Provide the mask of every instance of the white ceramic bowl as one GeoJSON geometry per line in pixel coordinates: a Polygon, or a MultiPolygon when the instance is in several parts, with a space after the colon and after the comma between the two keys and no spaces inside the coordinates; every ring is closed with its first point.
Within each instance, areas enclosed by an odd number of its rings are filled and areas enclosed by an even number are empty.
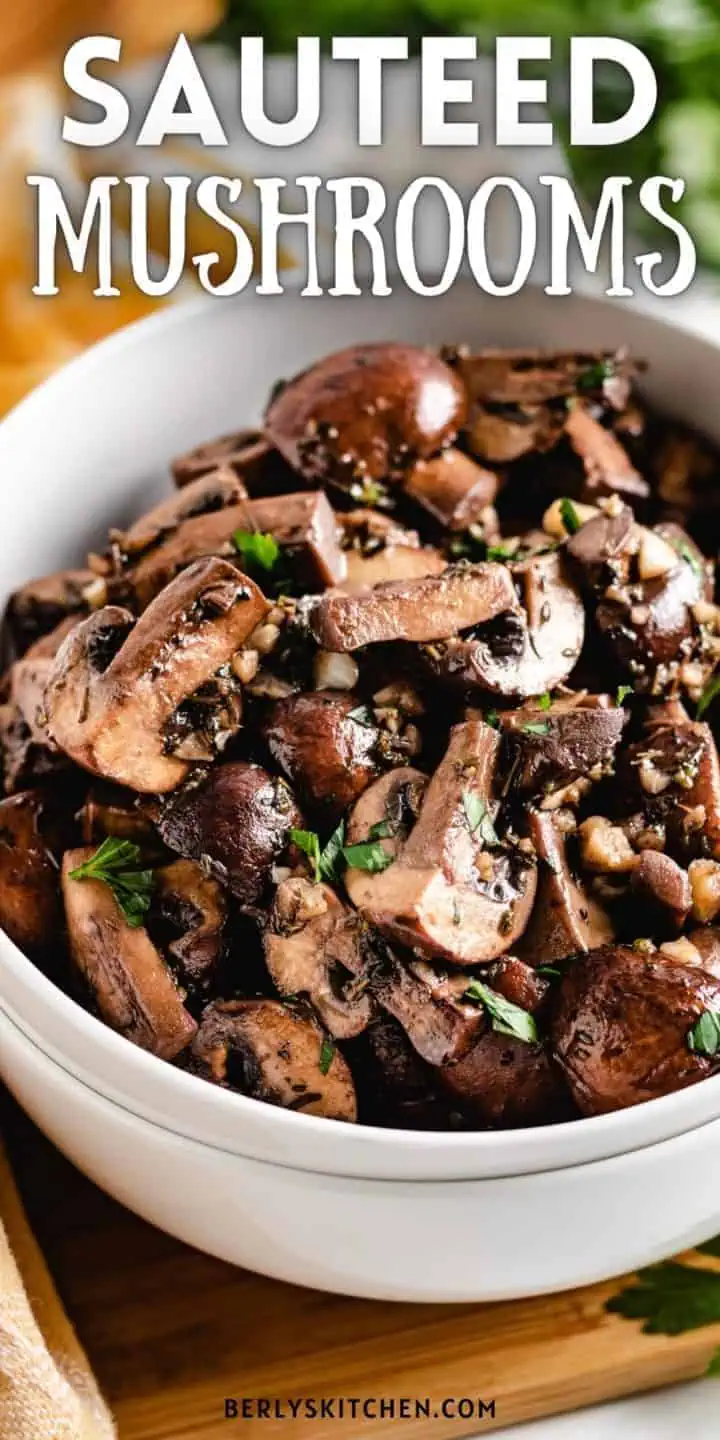
{"type": "MultiPolygon", "coordinates": [[[[417,1300],[464,1300],[506,1298],[581,1285],[656,1259],[720,1230],[720,1077],[623,1113],[539,1130],[465,1135],[372,1130],[288,1113],[207,1085],[134,1048],[60,993],[0,934],[0,1073],[35,1121],[97,1183],[149,1220],[202,1249],[244,1266],[316,1287],[367,1296],[417,1300]]],[[[650,392],[659,403],[719,437],[720,349],[644,313],[590,298],[551,299],[538,292],[509,301],[488,300],[461,286],[441,301],[425,301],[403,294],[380,300],[243,298],[239,303],[202,302],[167,312],[101,344],[52,378],[0,425],[3,508],[0,592],[82,556],[108,525],[130,519],[167,489],[167,460],[190,445],[258,418],[272,382],[338,346],[364,339],[519,345],[629,345],[651,361],[650,392]]]]}

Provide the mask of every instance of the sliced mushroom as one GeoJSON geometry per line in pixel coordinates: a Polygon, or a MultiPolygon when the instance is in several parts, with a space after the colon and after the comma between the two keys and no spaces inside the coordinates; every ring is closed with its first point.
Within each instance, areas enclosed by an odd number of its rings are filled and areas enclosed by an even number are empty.
{"type": "Polygon", "coordinates": [[[371,509],[359,509],[337,516],[347,567],[347,577],[338,588],[348,593],[362,592],[379,584],[391,581],[413,580],[442,573],[447,564],[445,557],[432,546],[421,546],[417,532],[403,527],[389,517],[371,509]]]}
{"type": "Polygon", "coordinates": [[[488,507],[493,505],[499,489],[499,478],[496,472],[480,466],[471,458],[455,448],[448,448],[438,456],[417,462],[405,481],[404,492],[443,526],[452,532],[462,531],[481,521],[488,507]]]}
{"type": "Polygon", "coordinates": [[[648,498],[650,486],[634,466],[620,441],[612,431],[604,427],[585,404],[575,403],[568,412],[565,424],[565,434],[584,468],[584,481],[580,497],[588,503],[596,503],[597,497],[617,493],[635,500],[648,498]]]}
{"type": "Polygon", "coordinates": [[[648,826],[659,826],[667,839],[667,848],[682,864],[697,858],[720,858],[720,761],[711,729],[706,723],[677,719],[667,722],[661,712],[657,724],[651,715],[643,738],[624,750],[618,776],[621,800],[631,813],[639,804],[648,826]]]}
{"type": "Polygon", "coordinates": [[[68,768],[67,758],[58,748],[48,732],[45,702],[45,688],[53,663],[52,658],[31,658],[27,655],[11,667],[8,678],[9,690],[7,703],[0,707],[0,737],[5,792],[9,794],[26,787],[68,768]]]}
{"type": "Polygon", "coordinates": [[[465,633],[425,648],[426,662],[434,675],[470,692],[478,689],[502,696],[524,698],[549,691],[565,681],[576,664],[582,648],[585,631],[585,612],[579,596],[565,574],[560,556],[557,552],[533,556],[504,568],[510,582],[514,579],[520,587],[524,608],[516,600],[495,618],[464,628],[465,633]]]}
{"type": "Polygon", "coordinates": [[[348,963],[355,965],[355,973],[365,984],[371,999],[401,1025],[415,1051],[429,1064],[442,1065],[465,1054],[484,1024],[479,1008],[464,997],[471,977],[461,972],[448,973],[437,970],[419,958],[401,957],[376,937],[363,949],[357,948],[348,957],[348,963]]]}
{"type": "Polygon", "coordinates": [[[57,825],[51,803],[42,792],[29,790],[0,802],[0,926],[14,943],[30,958],[45,965],[55,952],[62,952],[62,906],[60,902],[57,825]]]}
{"type": "Polygon", "coordinates": [[[79,624],[63,644],[53,664],[45,695],[50,734],[63,751],[87,770],[145,793],[161,793],[175,788],[188,773],[189,763],[166,753],[166,730],[178,708],[229,661],[268,610],[267,602],[255,584],[223,561],[208,560],[195,563],[162,592],[134,625],[129,611],[107,606],[79,624]]]}
{"type": "Polygon", "coordinates": [[[139,845],[149,854],[153,852],[165,853],[151,820],[143,811],[132,792],[103,783],[91,787],[77,816],[79,822],[83,845],[98,844],[107,836],[128,840],[139,845]]]}
{"type": "Polygon", "coordinates": [[[609,586],[626,583],[629,574],[631,561],[638,548],[638,530],[630,506],[620,505],[611,511],[606,510],[587,520],[567,541],[565,549],[571,563],[578,572],[584,587],[592,595],[602,594],[609,586]]]}
{"type": "MultiPolygon", "coordinates": [[[[344,881],[353,903],[383,934],[430,957],[441,957],[459,965],[484,963],[508,950],[523,932],[529,918],[536,887],[536,872],[522,851],[500,845],[491,825],[495,807],[491,794],[500,744],[495,731],[479,722],[467,722],[452,729],[449,750],[427,786],[417,821],[406,840],[380,838],[379,842],[394,861],[380,873],[349,867],[344,881]]],[[[349,819],[347,838],[351,845],[368,839],[364,818],[371,810],[375,785],[361,799],[349,819]]]]}
{"type": "Polygon", "coordinates": [[[135,1044],[165,1059],[174,1059],[193,1039],[197,1026],[184,1006],[168,967],[144,928],[129,927],[110,888],[101,881],[93,879],[72,879],[72,872],[90,859],[94,852],[91,847],[66,851],[62,866],[62,886],[71,955],[78,970],[88,985],[104,1021],[135,1044]]]}
{"type": "Polygon", "coordinates": [[[328,650],[352,651],[369,644],[395,640],[426,642],[443,639],[517,608],[517,600],[509,571],[502,565],[481,563],[476,565],[461,564],[449,567],[440,575],[409,581],[387,582],[365,593],[347,594],[331,591],[320,599],[310,616],[310,625],[318,643],[328,650]]]}
{"type": "MultiPolygon", "coordinates": [[[[141,610],[184,568],[198,559],[215,556],[233,561],[239,568],[243,562],[232,538],[238,532],[271,534],[283,552],[283,560],[292,567],[298,582],[314,590],[340,582],[346,578],[346,560],[339,547],[335,517],[324,492],[318,491],[287,494],[281,497],[245,500],[214,513],[195,515],[183,521],[165,540],[140,558],[127,574],[126,579],[141,610]]],[[[268,571],[268,581],[274,578],[268,571]]]]}
{"type": "Polygon", "coordinates": [[[427,458],[453,441],[465,418],[466,400],[463,383],[436,353],[398,344],[377,344],[352,347],[327,357],[284,386],[270,401],[265,420],[267,435],[291,466],[309,481],[330,481],[348,490],[374,482],[401,478],[417,458],[427,458]]]}
{"type": "Polygon", "coordinates": [[[514,792],[531,797],[547,797],[581,777],[609,773],[628,718],[627,712],[621,707],[611,705],[610,696],[583,696],[577,703],[574,696],[556,701],[545,710],[531,704],[518,711],[506,712],[500,717],[505,736],[505,748],[514,792]]]}
{"type": "Polygon", "coordinates": [[[531,810],[529,814],[529,831],[538,857],[539,873],[536,901],[529,923],[520,943],[521,954],[533,966],[552,962],[581,951],[587,951],[609,943],[615,938],[612,922],[597,900],[587,892],[579,876],[571,868],[568,855],[567,838],[562,829],[560,816],[531,810]]]}
{"type": "Polygon", "coordinates": [[[156,885],[149,922],[153,934],[183,987],[191,997],[206,994],[215,980],[223,951],[224,929],[228,913],[227,900],[219,883],[206,873],[199,863],[186,859],[180,859],[155,870],[156,885]]]}
{"type": "Polygon", "coordinates": [[[29,582],[12,594],[6,608],[5,623],[14,653],[20,656],[36,641],[50,632],[69,615],[81,615],[87,608],[83,592],[95,579],[93,572],[87,569],[71,569],[58,572],[29,582]]]}
{"type": "Polygon", "coordinates": [[[171,466],[176,485],[180,488],[218,468],[229,468],[241,479],[249,494],[256,496],[284,493],[293,489],[296,482],[294,473],[268,441],[261,431],[245,429],[204,443],[174,460],[171,466]]]}
{"type": "Polygon", "coordinates": [[[638,858],[631,874],[631,888],[636,927],[654,933],[670,930],[677,932],[682,928],[690,912],[692,901],[690,881],[687,871],[679,866],[668,854],[646,849],[638,858]],[[642,906],[644,916],[648,916],[648,922],[638,925],[637,905],[642,906]]]}
{"type": "Polygon", "coordinates": [[[550,983],[531,966],[516,956],[504,956],[489,966],[485,973],[489,987],[500,994],[511,1003],[532,1014],[539,1010],[547,995],[550,983]]]}
{"type": "Polygon", "coordinates": [[[168,800],[159,813],[157,827],[163,840],[170,849],[188,858],[197,860],[244,904],[251,905],[259,898],[269,879],[272,866],[290,843],[290,829],[301,824],[301,818],[291,792],[283,780],[273,777],[258,765],[241,762],[231,762],[211,769],[202,779],[190,783],[168,800]]]}
{"type": "Polygon", "coordinates": [[[320,692],[292,695],[273,706],[263,725],[263,734],[270,753],[297,792],[301,805],[329,821],[339,818],[377,775],[380,733],[371,712],[358,707],[356,697],[332,692],[320,692]]]}
{"type": "Polygon", "coordinates": [[[193,1060],[198,1071],[205,1079],[261,1101],[301,1113],[350,1122],[357,1120],[357,1104],[353,1080],[343,1055],[333,1047],[314,1024],[274,1000],[244,1000],[216,1003],[207,1007],[192,1048],[193,1060]]]}
{"type": "Polygon", "coordinates": [[[720,1012],[720,983],[704,971],[674,962],[654,952],[649,954],[627,947],[604,947],[570,961],[557,991],[557,1004],[552,1023],[553,1049],[582,1115],[601,1114],[632,1106],[694,1084],[720,1067],[720,1051],[712,1060],[690,1046],[689,1034],[705,1010],[720,1012]]]}
{"type": "Polygon", "coordinates": [[[226,467],[194,479],[179,493],[174,494],[162,501],[125,531],[111,530],[110,537],[112,544],[125,561],[146,552],[175,531],[186,520],[202,515],[213,514],[235,505],[248,495],[245,487],[230,468],[226,467]]]}
{"type": "Polygon", "coordinates": [[[358,958],[363,942],[362,928],[356,915],[346,907],[327,884],[316,885],[304,878],[288,878],[278,887],[264,939],[265,959],[272,979],[282,995],[307,998],[334,1039],[345,1040],[357,1036],[366,1028],[373,1014],[373,1007],[362,977],[356,978],[361,967],[358,958]]]}
{"type": "MultiPolygon", "coordinates": [[[[691,658],[696,645],[697,633],[692,607],[703,598],[710,598],[711,592],[703,558],[690,539],[677,526],[658,526],[654,533],[676,561],[668,571],[653,578],[621,584],[616,581],[609,585],[598,605],[596,617],[598,627],[619,661],[633,676],[638,687],[648,688],[656,678],[661,667],[674,667],[691,658]]],[[[642,556],[643,533],[639,537],[639,555],[642,556]]]]}

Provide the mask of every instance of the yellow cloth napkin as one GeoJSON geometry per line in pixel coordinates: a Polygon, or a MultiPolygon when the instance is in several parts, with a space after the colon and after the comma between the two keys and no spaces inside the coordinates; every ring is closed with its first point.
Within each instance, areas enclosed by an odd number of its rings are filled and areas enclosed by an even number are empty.
{"type": "Polygon", "coordinates": [[[112,1419],[99,1392],[85,1354],[64,1311],[44,1259],[28,1223],[5,1154],[0,1145],[0,1440],[113,1440],[116,1434],[112,1419]]]}

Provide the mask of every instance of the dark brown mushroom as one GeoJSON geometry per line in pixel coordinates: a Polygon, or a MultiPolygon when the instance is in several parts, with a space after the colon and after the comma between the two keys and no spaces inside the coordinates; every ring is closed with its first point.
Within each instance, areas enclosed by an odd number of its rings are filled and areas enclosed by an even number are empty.
{"type": "Polygon", "coordinates": [[[263,733],[269,752],[297,793],[302,807],[330,822],[338,818],[357,798],[378,773],[378,746],[380,731],[369,711],[358,709],[356,698],[338,693],[318,691],[314,693],[293,695],[274,704],[263,725],[263,733]]]}
{"type": "Polygon", "coordinates": [[[46,690],[47,723],[54,742],[82,768],[145,793],[161,793],[175,788],[188,773],[189,763],[167,752],[167,731],[178,709],[222,669],[267,612],[268,605],[257,586],[231,566],[219,560],[206,560],[189,567],[162,592],[134,625],[129,611],[109,606],[80,623],[63,644],[54,661],[46,690]]]}
{"type": "Polygon", "coordinates": [[[692,901],[690,881],[687,871],[679,866],[669,855],[654,850],[644,850],[640,855],[631,873],[631,891],[636,927],[655,934],[669,930],[677,932],[682,928],[690,912],[692,901]],[[637,905],[642,907],[643,920],[638,923],[637,905]]]}
{"type": "Polygon", "coordinates": [[[66,851],[62,866],[62,885],[69,942],[72,959],[91,992],[104,1021],[135,1044],[165,1059],[172,1060],[190,1043],[197,1029],[195,1022],[184,1006],[170,970],[143,927],[132,928],[127,922],[110,888],[98,879],[72,879],[72,872],[89,860],[94,852],[91,847],[66,851]]]}
{"type": "Polygon", "coordinates": [[[611,511],[603,511],[585,523],[568,539],[565,548],[571,564],[578,573],[584,588],[592,595],[601,594],[610,585],[627,582],[631,560],[637,549],[637,530],[632,509],[625,505],[619,505],[611,511]]]}
{"type": "Polygon", "coordinates": [[[588,893],[580,877],[571,867],[568,855],[567,838],[562,827],[562,815],[530,810],[529,815],[529,831],[538,859],[538,883],[536,901],[529,923],[519,945],[522,956],[533,966],[552,963],[580,951],[587,951],[608,943],[614,938],[613,926],[609,916],[595,898],[588,893]]]}
{"type": "Polygon", "coordinates": [[[615,434],[600,423],[586,404],[577,403],[569,409],[565,423],[565,433],[573,450],[583,464],[584,478],[579,498],[593,504],[599,497],[616,493],[634,500],[646,499],[650,489],[649,484],[633,465],[627,452],[615,434]]]}
{"type": "Polygon", "coordinates": [[[448,567],[441,575],[376,585],[371,591],[347,595],[333,590],[321,598],[310,615],[311,628],[319,644],[331,651],[352,651],[369,644],[397,640],[424,642],[442,640],[519,607],[510,574],[505,566],[496,564],[463,564],[448,567]]]}
{"type": "Polygon", "coordinates": [[[437,970],[422,960],[408,956],[402,957],[376,938],[362,950],[358,948],[348,958],[348,963],[355,964],[357,977],[365,983],[367,995],[400,1024],[417,1054],[430,1065],[443,1065],[465,1054],[484,1024],[477,1006],[464,998],[471,977],[461,972],[448,973],[437,970]]]}
{"type": "Polygon", "coordinates": [[[180,859],[155,870],[155,890],[148,922],[151,933],[166,956],[174,974],[191,999],[209,993],[216,978],[223,952],[224,932],[228,911],[227,900],[219,883],[206,873],[199,863],[186,859],[180,859]]]}
{"type": "Polygon", "coordinates": [[[186,520],[204,515],[214,514],[236,505],[248,495],[245,487],[231,469],[226,467],[194,479],[179,493],[174,494],[159,503],[126,530],[110,530],[111,543],[124,560],[129,560],[146,552],[173,533],[186,520]]]}
{"type": "Polygon", "coordinates": [[[350,1122],[357,1120],[357,1104],[353,1080],[344,1057],[311,1021],[273,1000],[244,1000],[215,1003],[207,1007],[192,1048],[193,1061],[198,1073],[214,1083],[261,1101],[301,1113],[350,1122]]]}
{"type": "Polygon", "coordinates": [[[500,482],[497,473],[481,466],[460,450],[450,447],[434,458],[418,461],[406,479],[404,487],[405,493],[444,527],[453,532],[458,532],[482,522],[484,514],[496,499],[500,482]]]}
{"type": "Polygon", "coordinates": [[[230,468],[242,481],[251,496],[260,496],[284,493],[292,490],[296,482],[294,473],[260,430],[245,429],[204,443],[173,460],[171,467],[176,485],[181,488],[219,468],[230,468]]]}
{"type": "Polygon", "coordinates": [[[530,797],[550,797],[575,780],[609,773],[628,718],[626,710],[612,704],[609,696],[572,695],[555,701],[546,709],[529,704],[518,711],[504,712],[500,718],[505,737],[505,749],[514,792],[530,797]]]}
{"type": "MultiPolygon", "coordinates": [[[[380,871],[350,867],[344,880],[353,903],[383,934],[424,954],[460,964],[482,964],[509,950],[527,926],[536,887],[536,872],[522,851],[501,844],[493,829],[493,785],[500,743],[494,729],[473,721],[454,727],[446,755],[427,786],[417,821],[404,841],[395,834],[377,841],[393,862],[380,871]]],[[[372,811],[377,782],[357,803],[348,823],[347,838],[349,845],[368,840],[367,817],[372,811]]]]}
{"type": "Polygon", "coordinates": [[[464,1058],[437,1071],[438,1081],[455,1102],[484,1126],[507,1129],[556,1123],[573,1117],[572,1103],[562,1076],[544,1045],[538,1042],[530,1044],[487,1029],[464,1058]]]}
{"type": "Polygon", "coordinates": [[[363,946],[363,932],[357,916],[338,897],[327,884],[315,884],[299,876],[282,881],[277,890],[264,939],[265,960],[272,979],[281,995],[308,999],[330,1035],[339,1040],[354,1038],[365,1029],[373,1015],[373,1007],[362,977],[357,978],[362,965],[358,958],[363,946]]]}
{"type": "Polygon", "coordinates": [[[291,466],[309,481],[330,481],[360,496],[367,483],[400,480],[416,459],[429,457],[452,442],[465,419],[466,401],[464,386],[446,363],[432,351],[396,344],[359,345],[326,357],[284,386],[271,400],[265,418],[267,435],[291,466]]]}
{"type": "Polygon", "coordinates": [[[639,580],[624,584],[612,581],[598,604],[596,615],[598,628],[621,664],[633,677],[638,688],[648,688],[659,675],[676,673],[682,662],[690,659],[696,646],[697,634],[692,608],[699,600],[710,598],[712,592],[703,557],[688,536],[676,526],[657,526],[654,532],[641,532],[638,541],[638,565],[641,571],[639,580]],[[642,579],[642,555],[647,535],[657,537],[667,550],[669,563],[667,571],[649,579],[642,579]]]}
{"type": "Polygon", "coordinates": [[[64,947],[62,906],[60,901],[58,854],[61,848],[57,820],[52,803],[43,792],[30,790],[0,802],[0,926],[14,943],[30,958],[46,967],[56,951],[62,953],[64,947]]]}
{"type": "Polygon", "coordinates": [[[143,852],[165,854],[152,821],[145,813],[132,792],[110,785],[100,783],[90,789],[77,816],[83,845],[99,844],[107,835],[141,845],[143,852]]]}
{"type": "Polygon", "coordinates": [[[601,1114],[632,1106],[687,1087],[715,1072],[720,1065],[720,1052],[712,1058],[691,1047],[689,1036],[705,1010],[720,1012],[720,983],[704,971],[674,962],[658,954],[625,947],[603,947],[570,961],[558,988],[551,1033],[554,1052],[581,1112],[585,1115],[601,1114]]]}
{"type": "Polygon", "coordinates": [[[503,696],[524,698],[551,690],[566,680],[579,658],[585,634],[585,613],[580,598],[565,574],[560,554],[554,552],[536,555],[504,568],[509,581],[518,583],[523,602],[522,608],[515,593],[513,603],[494,619],[462,627],[465,633],[426,647],[425,660],[432,674],[470,693],[480,690],[503,696]]]}
{"type": "Polygon", "coordinates": [[[0,709],[0,743],[2,750],[2,767],[5,792],[10,794],[68,769],[68,760],[54,742],[48,731],[45,701],[45,688],[53,663],[52,658],[33,658],[28,652],[24,658],[15,662],[8,675],[8,700],[0,709]]]}
{"type": "Polygon", "coordinates": [[[448,1102],[440,1095],[434,1070],[424,1062],[410,1043],[402,1027],[388,1015],[380,1014],[367,1029],[352,1057],[352,1066],[357,1086],[361,1121],[383,1127],[398,1127],[419,1130],[447,1130],[459,1117],[453,1116],[448,1102]]]}
{"type": "Polygon", "coordinates": [[[170,849],[188,858],[197,860],[244,904],[251,905],[259,898],[269,879],[272,867],[290,844],[290,829],[301,824],[301,818],[291,792],[283,780],[273,777],[258,765],[238,761],[214,767],[200,781],[193,781],[168,799],[158,815],[157,827],[163,840],[170,849]]]}
{"type": "Polygon", "coordinates": [[[669,852],[682,863],[697,858],[720,858],[720,761],[710,725],[676,716],[669,721],[661,709],[655,721],[651,711],[643,738],[624,750],[618,769],[619,796],[628,814],[639,808],[647,826],[656,828],[669,852]]]}
{"type": "Polygon", "coordinates": [[[69,615],[78,616],[87,610],[84,591],[96,578],[92,571],[85,569],[71,569],[58,572],[29,582],[13,593],[8,602],[4,622],[14,654],[21,655],[36,641],[50,632],[69,615]]]}

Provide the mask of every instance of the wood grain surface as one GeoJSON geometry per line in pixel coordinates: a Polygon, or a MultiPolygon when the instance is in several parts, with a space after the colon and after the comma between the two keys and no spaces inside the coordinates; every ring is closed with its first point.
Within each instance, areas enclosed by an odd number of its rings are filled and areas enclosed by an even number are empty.
{"type": "Polygon", "coordinates": [[[455,1437],[486,1433],[513,1422],[562,1411],[702,1374],[720,1339],[720,1325],[672,1339],[645,1336],[635,1324],[605,1313],[605,1302],[623,1282],[522,1302],[466,1306],[419,1306],[345,1299],[291,1287],[236,1270],[179,1244],[124,1211],[73,1170],[13,1107],[2,1110],[2,1123],[31,1220],[117,1420],[121,1440],[228,1440],[233,1434],[330,1440],[334,1437],[455,1437]],[[225,1398],[264,1397],[281,1403],[291,1397],[341,1397],[369,1400],[429,1398],[431,1419],[391,1417],[225,1419],[225,1398]],[[495,1414],[472,1418],[439,1414],[443,1399],[495,1401],[495,1414]]]}

